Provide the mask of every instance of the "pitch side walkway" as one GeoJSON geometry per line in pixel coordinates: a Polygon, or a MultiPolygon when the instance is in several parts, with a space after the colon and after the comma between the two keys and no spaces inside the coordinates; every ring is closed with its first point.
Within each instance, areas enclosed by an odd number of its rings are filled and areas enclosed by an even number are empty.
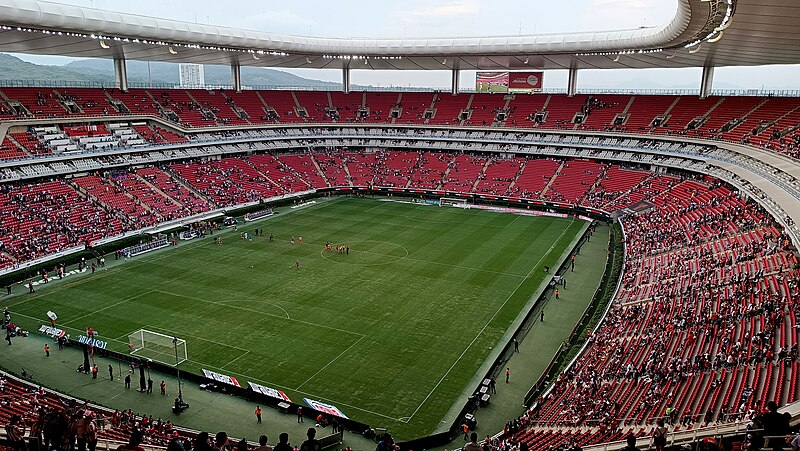
{"type": "MultiPolygon", "coordinates": [[[[129,369],[114,359],[95,358],[100,369],[98,379],[76,372],[77,367],[84,361],[80,348],[66,348],[60,351],[52,341],[33,332],[28,338],[14,338],[10,347],[4,341],[0,350],[0,366],[18,375],[23,367],[30,375],[34,382],[78,398],[86,399],[113,409],[131,409],[135,412],[171,420],[175,424],[183,427],[211,432],[225,431],[231,436],[256,442],[261,434],[267,434],[270,444],[276,444],[280,432],[288,432],[291,444],[299,445],[305,438],[306,429],[315,425],[308,417],[303,424],[298,424],[294,413],[283,414],[275,409],[262,407],[263,424],[257,424],[254,412],[256,405],[234,396],[200,390],[196,383],[183,383],[182,390],[184,399],[190,404],[190,408],[178,417],[171,413],[172,402],[177,395],[177,380],[173,377],[153,372],[154,394],[144,394],[134,390],[138,383],[138,371],[132,377],[132,389],[124,389],[124,376],[129,369]],[[167,396],[159,395],[159,384],[164,379],[167,385],[167,396]],[[50,358],[45,356],[43,349],[44,343],[49,343],[51,348],[50,358]],[[108,371],[109,363],[114,371],[114,381],[110,381],[108,371]]],[[[343,449],[347,444],[355,450],[373,451],[376,447],[375,443],[351,432],[345,432],[343,449]]],[[[317,429],[317,436],[327,436],[332,432],[329,428],[317,429]]]]}
{"type": "MultiPolygon", "coordinates": [[[[519,344],[520,352],[514,354],[506,365],[510,370],[510,381],[507,385],[502,374],[497,381],[497,393],[493,395],[489,405],[481,408],[476,412],[478,426],[476,431],[481,439],[501,431],[507,421],[524,413],[523,398],[529,389],[542,373],[561,344],[567,337],[589,303],[604,274],[610,228],[599,225],[593,235],[590,242],[583,244],[576,259],[574,272],[567,270],[565,277],[567,281],[567,288],[559,287],[559,300],[551,297],[543,306],[545,314],[543,323],[539,321],[540,310],[534,311],[533,316],[536,320],[519,344]]],[[[452,450],[462,447],[466,442],[460,437],[441,449],[452,450]]]]}

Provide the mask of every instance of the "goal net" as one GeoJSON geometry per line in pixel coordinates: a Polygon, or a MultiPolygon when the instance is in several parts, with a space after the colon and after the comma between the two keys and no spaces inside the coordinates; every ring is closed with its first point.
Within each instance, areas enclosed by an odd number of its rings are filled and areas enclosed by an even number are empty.
{"type": "Polygon", "coordinates": [[[439,204],[441,208],[441,206],[449,206],[463,208],[470,208],[469,199],[461,198],[452,198],[442,197],[439,204]]]}
{"type": "Polygon", "coordinates": [[[148,359],[169,365],[176,365],[188,360],[186,341],[176,337],[155,332],[144,329],[141,329],[129,334],[129,345],[130,353],[140,357],[148,359]]]}

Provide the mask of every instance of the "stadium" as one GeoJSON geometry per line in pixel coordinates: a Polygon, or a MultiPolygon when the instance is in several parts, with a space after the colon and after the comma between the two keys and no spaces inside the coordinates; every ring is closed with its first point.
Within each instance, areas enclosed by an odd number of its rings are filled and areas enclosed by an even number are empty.
{"type": "Polygon", "coordinates": [[[444,38],[349,38],[289,35],[177,20],[33,0],[0,0],[0,53],[94,59],[113,63],[113,82],[61,82],[42,72],[37,78],[0,80],[0,274],[6,343],[0,356],[0,445],[10,450],[187,449],[495,450],[778,449],[799,446],[800,404],[798,356],[800,325],[800,91],[713,90],[715,69],[800,64],[800,6],[788,0],[680,0],[664,26],[622,30],[444,38]],[[621,69],[698,69],[697,90],[579,90],[580,72],[621,69]],[[450,90],[351,84],[351,74],[364,71],[449,73],[450,90]],[[336,86],[251,86],[246,79],[257,68],[338,71],[336,86]],[[150,64],[180,63],[180,83],[153,83],[150,64]],[[222,66],[231,77],[220,85],[203,82],[203,73],[222,66]],[[561,89],[545,89],[543,80],[556,70],[569,74],[561,89]],[[147,81],[128,80],[136,62],[146,62],[147,81]],[[476,72],[474,89],[460,86],[465,71],[476,72]]]}

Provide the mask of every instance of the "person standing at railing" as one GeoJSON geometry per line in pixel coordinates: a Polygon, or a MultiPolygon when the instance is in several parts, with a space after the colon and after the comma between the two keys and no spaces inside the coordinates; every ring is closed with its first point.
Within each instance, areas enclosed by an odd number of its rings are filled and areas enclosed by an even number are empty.
{"type": "Polygon", "coordinates": [[[657,451],[663,451],[666,446],[667,442],[666,438],[667,434],[667,429],[663,418],[659,418],[654,429],[652,434],[653,438],[653,445],[657,451]]]}
{"type": "MultiPolygon", "coordinates": [[[[767,404],[767,413],[761,415],[761,422],[763,426],[763,435],[767,437],[786,436],[790,433],[790,418],[783,414],[777,412],[778,406],[774,401],[769,401],[767,404]]],[[[778,450],[782,449],[783,440],[777,439],[770,439],[770,444],[773,445],[772,450],[778,450]]]]}

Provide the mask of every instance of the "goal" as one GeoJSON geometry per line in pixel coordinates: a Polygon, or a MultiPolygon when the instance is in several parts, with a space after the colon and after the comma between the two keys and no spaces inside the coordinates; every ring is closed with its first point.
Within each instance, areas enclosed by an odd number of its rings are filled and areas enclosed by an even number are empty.
{"type": "Polygon", "coordinates": [[[189,359],[185,340],[176,337],[155,332],[144,329],[141,329],[129,334],[129,343],[130,353],[137,356],[169,365],[174,365],[182,363],[189,359]]]}
{"type": "Polygon", "coordinates": [[[442,197],[439,201],[439,206],[449,206],[463,208],[470,208],[469,199],[461,198],[452,198],[442,197]]]}

